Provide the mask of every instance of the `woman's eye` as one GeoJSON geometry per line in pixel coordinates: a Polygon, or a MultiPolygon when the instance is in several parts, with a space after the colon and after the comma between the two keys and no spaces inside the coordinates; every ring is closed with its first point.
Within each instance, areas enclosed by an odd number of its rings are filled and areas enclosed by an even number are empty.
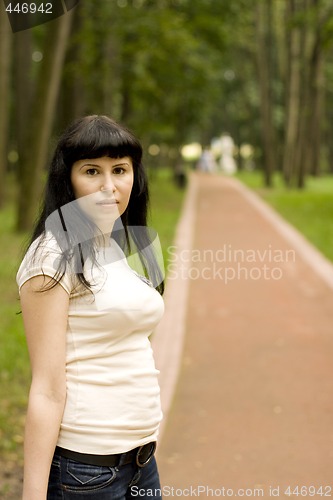
{"type": "Polygon", "coordinates": [[[93,168],[91,168],[87,170],[86,173],[87,175],[92,176],[96,175],[98,173],[97,169],[93,168]]]}
{"type": "Polygon", "coordinates": [[[120,175],[118,174],[122,174],[125,173],[125,169],[122,167],[116,167],[113,171],[114,173],[120,175]]]}

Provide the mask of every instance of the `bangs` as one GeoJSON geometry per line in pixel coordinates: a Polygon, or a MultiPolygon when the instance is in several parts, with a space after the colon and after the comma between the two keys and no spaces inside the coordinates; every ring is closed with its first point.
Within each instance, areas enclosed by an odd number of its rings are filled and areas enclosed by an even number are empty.
{"type": "Polygon", "coordinates": [[[63,144],[63,155],[65,163],[70,166],[77,160],[88,158],[97,158],[101,157],[120,158],[128,156],[136,163],[140,163],[142,158],[142,148],[140,142],[135,138],[131,132],[109,118],[104,116],[97,116],[93,115],[79,120],[73,124],[66,134],[66,140],[63,144]]]}

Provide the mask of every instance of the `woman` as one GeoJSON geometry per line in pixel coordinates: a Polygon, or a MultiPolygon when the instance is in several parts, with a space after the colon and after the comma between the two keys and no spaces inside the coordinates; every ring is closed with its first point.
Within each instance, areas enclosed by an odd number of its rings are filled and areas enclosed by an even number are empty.
{"type": "Polygon", "coordinates": [[[29,246],[17,275],[24,323],[32,369],[32,377],[25,432],[23,500],[83,499],[114,500],[134,497],[161,498],[158,474],[154,454],[161,413],[158,382],[149,337],[163,314],[163,279],[153,251],[146,223],[148,198],[147,182],[142,163],[142,148],[137,139],[126,129],[105,116],[89,116],[78,120],[68,128],[60,139],[50,166],[43,207],[29,246]],[[138,254],[145,277],[133,271],[124,255],[138,254]]]}

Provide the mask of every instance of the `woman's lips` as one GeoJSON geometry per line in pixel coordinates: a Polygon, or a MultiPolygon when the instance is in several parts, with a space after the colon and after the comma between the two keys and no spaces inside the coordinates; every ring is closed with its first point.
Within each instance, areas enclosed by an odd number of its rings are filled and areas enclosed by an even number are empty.
{"type": "Polygon", "coordinates": [[[116,200],[103,200],[96,202],[97,205],[108,206],[117,205],[118,203],[118,201],[116,200]]]}

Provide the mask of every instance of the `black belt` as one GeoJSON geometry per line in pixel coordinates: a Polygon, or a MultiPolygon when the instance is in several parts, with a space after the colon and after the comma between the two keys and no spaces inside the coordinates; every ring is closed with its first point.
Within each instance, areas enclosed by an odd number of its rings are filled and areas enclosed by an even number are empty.
{"type": "Polygon", "coordinates": [[[138,467],[145,467],[150,462],[154,455],[156,448],[156,442],[151,442],[124,453],[108,455],[102,455],[86,454],[62,448],[57,446],[55,450],[55,454],[83,463],[90,465],[114,467],[135,462],[138,467]]]}

